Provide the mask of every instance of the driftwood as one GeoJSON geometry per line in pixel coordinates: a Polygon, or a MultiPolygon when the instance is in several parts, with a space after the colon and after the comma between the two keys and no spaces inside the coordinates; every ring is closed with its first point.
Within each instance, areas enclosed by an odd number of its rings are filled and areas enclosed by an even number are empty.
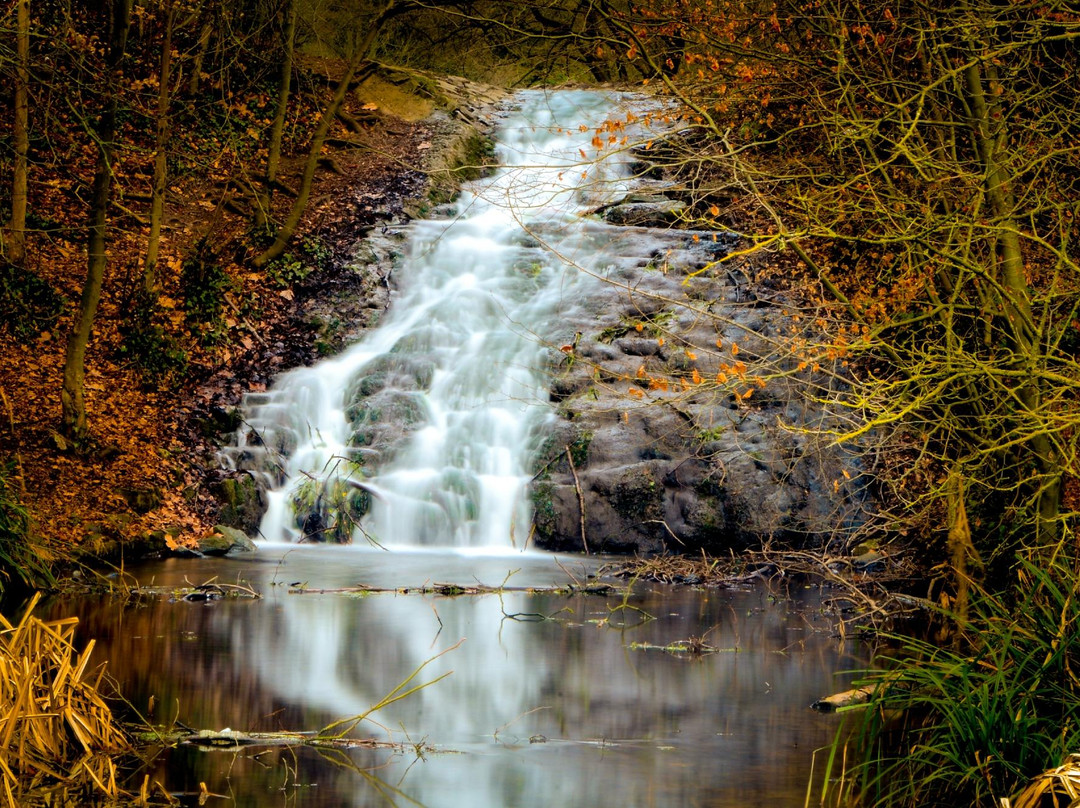
{"type": "MultiPolygon", "coordinates": [[[[290,747],[303,746],[338,749],[369,748],[416,749],[416,743],[403,744],[366,738],[352,738],[327,735],[312,731],[247,732],[227,728],[220,730],[196,730],[178,725],[170,729],[157,729],[138,733],[138,740],[148,744],[196,746],[207,751],[235,751],[242,747],[290,747]]],[[[423,745],[423,751],[430,751],[430,747],[423,745]]]]}
{"type": "Polygon", "coordinates": [[[823,713],[833,713],[842,709],[866,706],[878,690],[878,685],[869,685],[828,696],[811,703],[811,709],[823,713]]]}
{"type": "Polygon", "coordinates": [[[212,580],[202,584],[185,586],[134,586],[129,589],[129,595],[137,596],[167,597],[174,600],[189,602],[202,602],[226,599],[237,599],[252,600],[261,598],[261,594],[247,585],[218,583],[212,580]]]}
{"type": "Polygon", "coordinates": [[[302,587],[295,587],[288,590],[290,594],[346,594],[385,593],[454,596],[495,594],[517,592],[533,594],[556,594],[567,595],[582,594],[606,596],[617,592],[614,586],[602,583],[583,585],[571,585],[544,587],[491,586],[482,584],[464,585],[437,582],[418,586],[392,587],[380,587],[360,584],[352,587],[325,589],[313,589],[302,587]]]}

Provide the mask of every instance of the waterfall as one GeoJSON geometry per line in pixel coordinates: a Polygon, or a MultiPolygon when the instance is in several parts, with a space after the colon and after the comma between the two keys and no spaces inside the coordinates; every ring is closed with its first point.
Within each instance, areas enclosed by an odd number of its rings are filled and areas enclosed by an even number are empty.
{"type": "Polygon", "coordinates": [[[626,115],[627,97],[612,93],[577,91],[525,91],[502,119],[496,135],[498,167],[490,177],[466,185],[449,216],[410,223],[404,260],[393,271],[398,290],[385,320],[339,356],[282,374],[269,392],[244,397],[244,421],[235,446],[221,453],[226,464],[257,466],[271,485],[261,531],[268,541],[296,541],[306,536],[346,541],[365,537],[382,545],[494,548],[523,547],[532,516],[526,492],[532,462],[552,415],[548,394],[553,339],[566,336],[557,329],[562,312],[579,304],[605,270],[604,239],[580,213],[627,192],[629,158],[623,149],[605,148],[598,159],[594,139],[604,121],[626,115]]]}

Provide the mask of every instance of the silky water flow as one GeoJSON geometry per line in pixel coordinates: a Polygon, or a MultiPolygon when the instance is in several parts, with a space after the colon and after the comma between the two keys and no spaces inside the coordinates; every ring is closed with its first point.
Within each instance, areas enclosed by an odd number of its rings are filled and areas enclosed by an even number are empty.
{"type": "Polygon", "coordinates": [[[532,516],[526,492],[532,461],[553,415],[548,400],[552,347],[562,315],[579,304],[606,270],[605,231],[614,230],[580,214],[628,191],[628,152],[613,146],[597,154],[594,131],[608,119],[625,117],[629,98],[608,92],[519,93],[515,107],[504,115],[496,135],[497,168],[491,177],[466,185],[449,216],[410,223],[404,256],[392,272],[397,291],[385,320],[340,356],[282,374],[269,392],[247,395],[237,445],[222,452],[223,463],[264,475],[269,505],[259,530],[270,542],[370,540],[378,544],[507,549],[524,546],[532,516]]]}

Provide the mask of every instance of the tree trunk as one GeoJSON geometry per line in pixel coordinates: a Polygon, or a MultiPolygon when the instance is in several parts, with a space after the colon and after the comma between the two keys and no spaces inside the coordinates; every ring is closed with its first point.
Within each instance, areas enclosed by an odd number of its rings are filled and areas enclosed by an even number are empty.
{"type": "Polygon", "coordinates": [[[211,11],[201,29],[198,42],[197,50],[195,54],[188,86],[188,95],[193,96],[197,94],[206,54],[208,50],[210,39],[214,29],[211,11]]]}
{"type": "Polygon", "coordinates": [[[118,96],[117,89],[122,77],[121,69],[128,35],[132,0],[112,0],[113,11],[108,62],[112,80],[112,92],[97,126],[99,153],[93,185],[89,226],[87,274],[75,323],[68,340],[63,377],[61,431],[68,437],[78,441],[87,433],[84,388],[85,355],[95,314],[100,298],[106,260],[107,215],[110,197],[118,96]]]}
{"type": "MultiPolygon", "coordinates": [[[[1040,359],[1039,335],[1032,315],[1031,290],[1025,274],[1019,226],[1015,217],[1015,199],[1007,166],[1003,163],[1002,154],[1007,138],[1004,129],[1006,119],[998,103],[985,93],[981,68],[973,62],[964,73],[974,136],[983,170],[985,194],[997,233],[997,246],[991,253],[997,256],[1000,287],[1003,291],[1001,306],[1004,333],[1008,336],[1019,367],[1029,372],[1034,370],[1040,359]]],[[[1038,516],[1037,523],[1040,535],[1035,538],[1036,543],[1053,543],[1059,536],[1060,504],[1063,470],[1055,455],[1053,443],[1047,432],[1043,430],[1032,435],[1028,448],[1038,471],[1033,492],[1038,516]]],[[[1021,408],[1017,416],[1042,425],[1047,421],[1039,416],[1044,393],[1033,374],[1029,374],[1030,381],[1022,384],[1015,392],[1021,408]]],[[[996,82],[996,72],[992,66],[988,67],[990,83],[996,82]]]]}
{"type": "Polygon", "coordinates": [[[176,11],[171,0],[165,0],[165,26],[160,64],[155,163],[150,216],[150,231],[143,275],[143,289],[147,301],[153,301],[156,297],[158,285],[157,274],[161,229],[167,183],[167,146],[169,134],[169,116],[172,37],[176,11]]]}
{"type": "Polygon", "coordinates": [[[356,72],[372,51],[378,34],[382,26],[393,14],[397,5],[395,0],[391,0],[372,23],[349,63],[346,73],[342,78],[328,107],[324,110],[313,136],[296,199],[286,220],[279,229],[274,243],[253,260],[254,266],[261,267],[280,256],[297,228],[309,198],[314,175],[327,134],[348,91],[356,72]]]}
{"type": "Polygon", "coordinates": [[[25,261],[25,226],[27,207],[28,185],[27,181],[29,144],[28,131],[29,39],[29,0],[17,0],[17,55],[13,134],[15,150],[15,160],[12,193],[12,212],[9,227],[9,239],[6,248],[7,257],[12,263],[21,264],[25,261]]]}
{"type": "Polygon", "coordinates": [[[262,191],[257,196],[255,208],[255,225],[258,230],[265,230],[268,224],[273,185],[276,180],[279,165],[284,125],[291,85],[294,46],[297,18],[296,0],[288,0],[286,11],[286,26],[284,34],[284,49],[278,95],[278,100],[271,131],[266,173],[262,191]]]}

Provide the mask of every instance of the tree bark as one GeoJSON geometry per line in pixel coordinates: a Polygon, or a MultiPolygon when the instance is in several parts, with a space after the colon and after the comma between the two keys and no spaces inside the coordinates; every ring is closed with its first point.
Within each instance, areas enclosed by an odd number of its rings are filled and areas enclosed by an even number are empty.
{"type": "Polygon", "coordinates": [[[6,248],[7,258],[13,263],[21,265],[25,260],[25,228],[28,193],[28,157],[29,145],[28,128],[29,124],[28,107],[29,61],[29,25],[30,7],[29,0],[17,0],[17,55],[13,134],[15,153],[15,160],[12,193],[12,211],[6,248]]]}
{"type": "Polygon", "coordinates": [[[202,26],[199,37],[197,50],[195,54],[188,86],[188,95],[193,96],[197,94],[205,58],[214,28],[211,12],[202,26]]]}
{"type": "Polygon", "coordinates": [[[150,230],[143,275],[143,288],[148,302],[156,298],[158,286],[157,269],[160,247],[160,238],[167,184],[167,148],[170,124],[169,119],[172,38],[176,12],[171,0],[165,0],[165,26],[160,63],[155,162],[150,215],[150,230]]]}
{"type": "Polygon", "coordinates": [[[396,0],[390,0],[371,24],[364,38],[357,48],[338,86],[330,103],[324,111],[313,135],[297,196],[286,220],[279,229],[274,243],[252,261],[256,267],[261,267],[281,255],[295,232],[308,202],[314,175],[326,137],[357,71],[370,55],[382,26],[398,9],[396,0]]]}
{"type": "Polygon", "coordinates": [[[112,80],[112,90],[97,127],[99,154],[93,185],[89,226],[87,275],[73,329],[68,340],[61,396],[62,407],[61,432],[75,441],[85,438],[87,430],[84,390],[85,356],[93,322],[100,299],[106,259],[107,216],[110,198],[119,83],[122,77],[121,69],[129,30],[132,0],[112,0],[112,20],[108,63],[112,80]]]}
{"type": "Polygon", "coordinates": [[[266,174],[261,192],[257,196],[255,210],[255,227],[263,231],[268,225],[271,200],[279,166],[284,125],[291,88],[294,46],[297,18],[296,0],[288,0],[286,11],[286,24],[283,44],[284,48],[277,104],[270,137],[266,174]]]}
{"type": "MultiPolygon", "coordinates": [[[[985,195],[997,230],[997,246],[992,252],[997,258],[1001,287],[1005,292],[1001,305],[1004,332],[1008,337],[1019,366],[1031,372],[1040,360],[1040,345],[1031,305],[1032,291],[1025,275],[1023,252],[1019,235],[1021,231],[1015,216],[1016,205],[1009,172],[1002,159],[1002,151],[1006,142],[1005,118],[995,101],[989,100],[983,86],[984,79],[979,66],[973,63],[965,70],[965,81],[972,118],[972,128],[983,170],[985,195]]],[[[1040,536],[1035,538],[1038,543],[1054,542],[1059,535],[1060,501],[1064,469],[1056,458],[1052,441],[1044,430],[1031,436],[1028,448],[1038,470],[1034,493],[1040,536]]],[[[1033,375],[1015,391],[1020,407],[1017,417],[1045,424],[1045,419],[1039,417],[1044,392],[1033,375]]],[[[996,72],[991,65],[988,69],[990,82],[996,81],[996,72]]]]}

